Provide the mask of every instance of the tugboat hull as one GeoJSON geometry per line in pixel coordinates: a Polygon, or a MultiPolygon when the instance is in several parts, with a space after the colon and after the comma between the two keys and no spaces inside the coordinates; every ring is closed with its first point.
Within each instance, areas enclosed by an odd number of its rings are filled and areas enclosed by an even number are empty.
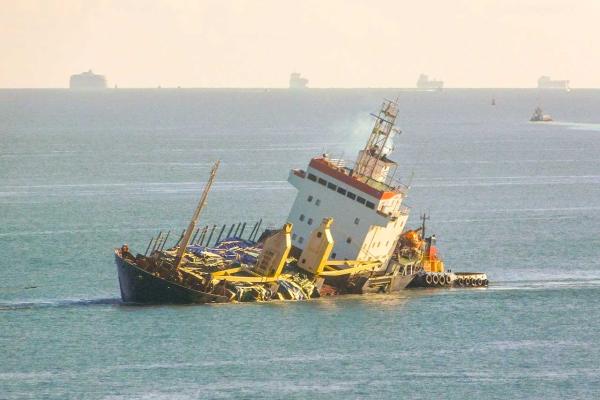
{"type": "Polygon", "coordinates": [[[409,285],[416,276],[416,274],[411,275],[405,275],[387,276],[375,277],[368,279],[362,287],[361,293],[388,293],[403,290],[409,285]]]}
{"type": "Polygon", "coordinates": [[[325,282],[330,286],[338,288],[340,293],[357,294],[388,293],[396,292],[406,289],[409,284],[413,281],[417,275],[415,274],[410,274],[408,275],[385,275],[370,277],[364,276],[355,281],[349,281],[348,277],[332,278],[326,279],[325,282]]]}
{"type": "Polygon", "coordinates": [[[123,259],[118,249],[115,253],[115,260],[117,268],[122,301],[125,303],[144,304],[181,304],[204,303],[226,302],[227,298],[220,296],[202,292],[187,288],[153,275],[150,273],[123,259]]]}

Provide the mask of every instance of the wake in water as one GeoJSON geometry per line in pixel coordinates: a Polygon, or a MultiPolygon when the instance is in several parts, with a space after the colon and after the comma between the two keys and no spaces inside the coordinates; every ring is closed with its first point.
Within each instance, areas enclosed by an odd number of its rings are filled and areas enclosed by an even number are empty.
{"type": "Polygon", "coordinates": [[[549,125],[554,125],[563,126],[570,130],[587,131],[591,131],[600,132],[600,123],[587,123],[571,122],[566,121],[562,122],[553,122],[549,125]]]}
{"type": "Polygon", "coordinates": [[[56,300],[25,302],[14,302],[0,303],[0,311],[4,311],[28,309],[49,308],[81,307],[84,306],[111,305],[116,305],[121,304],[121,300],[118,298],[101,298],[97,299],[87,299],[65,300],[56,300]]]}
{"type": "Polygon", "coordinates": [[[565,289],[596,289],[600,288],[600,279],[554,279],[550,280],[535,280],[513,281],[506,281],[494,282],[489,286],[489,290],[542,290],[565,289]]]}
{"type": "MultiPolygon", "coordinates": [[[[430,294],[450,294],[458,292],[467,292],[541,290],[580,289],[600,289],[600,278],[596,279],[564,279],[509,281],[492,281],[488,287],[479,289],[453,289],[441,291],[421,290],[406,290],[395,295],[385,294],[376,294],[364,296],[350,296],[344,299],[336,299],[324,298],[319,301],[311,302],[319,308],[335,308],[344,304],[344,301],[358,301],[376,306],[380,308],[381,306],[394,308],[402,306],[414,296],[421,296],[426,292],[430,294]]],[[[97,299],[71,299],[24,302],[10,302],[0,303],[0,311],[6,311],[51,308],[64,308],[111,305],[119,305],[128,306],[118,298],[99,298],[97,299]]]]}

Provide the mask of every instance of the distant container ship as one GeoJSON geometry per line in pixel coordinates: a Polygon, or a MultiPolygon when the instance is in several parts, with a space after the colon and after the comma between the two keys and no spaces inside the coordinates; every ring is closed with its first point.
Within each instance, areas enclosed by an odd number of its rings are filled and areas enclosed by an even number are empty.
{"type": "Polygon", "coordinates": [[[309,82],[307,78],[302,77],[300,73],[295,72],[290,75],[289,86],[290,89],[307,89],[308,82],[309,82]]]}
{"type": "Polygon", "coordinates": [[[538,80],[538,89],[556,89],[568,91],[570,90],[569,84],[569,80],[553,80],[548,76],[541,76],[538,80]]]}
{"type": "Polygon", "coordinates": [[[417,81],[417,88],[419,89],[432,90],[442,90],[443,88],[444,83],[443,81],[434,79],[432,80],[429,79],[428,75],[423,74],[422,73],[417,81]]]}
{"type": "Polygon", "coordinates": [[[81,74],[75,74],[70,77],[70,89],[106,89],[107,85],[106,78],[102,75],[94,74],[91,69],[90,71],[79,73],[81,74]]]}

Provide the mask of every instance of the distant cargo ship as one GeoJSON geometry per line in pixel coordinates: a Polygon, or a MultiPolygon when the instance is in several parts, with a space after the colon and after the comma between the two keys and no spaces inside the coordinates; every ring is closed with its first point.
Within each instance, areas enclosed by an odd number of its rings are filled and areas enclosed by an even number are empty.
{"type": "Polygon", "coordinates": [[[569,84],[569,80],[553,80],[548,76],[541,76],[538,80],[538,89],[558,89],[568,91],[570,90],[569,84]]]}
{"type": "Polygon", "coordinates": [[[290,75],[289,86],[290,89],[306,89],[309,81],[306,78],[302,77],[300,73],[295,72],[290,75]]]}
{"type": "Polygon", "coordinates": [[[79,74],[75,74],[70,77],[70,89],[105,89],[107,86],[106,78],[102,75],[95,74],[90,70],[79,74]]]}
{"type": "Polygon", "coordinates": [[[440,80],[434,80],[436,79],[430,80],[428,76],[429,75],[421,74],[418,79],[417,82],[417,88],[419,89],[434,90],[442,90],[443,88],[444,82],[440,80]]]}

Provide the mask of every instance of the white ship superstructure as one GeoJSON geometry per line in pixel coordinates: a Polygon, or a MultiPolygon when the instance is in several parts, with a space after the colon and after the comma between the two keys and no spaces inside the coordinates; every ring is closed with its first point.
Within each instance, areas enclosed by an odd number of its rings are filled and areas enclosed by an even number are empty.
{"type": "Polygon", "coordinates": [[[356,163],[349,167],[345,161],[331,158],[327,154],[311,159],[306,170],[295,169],[290,172],[289,181],[298,189],[298,193],[288,217],[288,222],[293,224],[292,246],[297,254],[303,249],[311,233],[321,222],[324,218],[333,218],[332,232],[335,244],[330,258],[340,260],[379,260],[385,268],[393,252],[399,236],[402,232],[409,214],[409,209],[402,204],[408,188],[393,179],[398,165],[387,157],[393,148],[392,139],[395,132],[394,126],[397,114],[397,103],[385,100],[376,119],[375,125],[366,145],[359,153],[356,163]]]}

